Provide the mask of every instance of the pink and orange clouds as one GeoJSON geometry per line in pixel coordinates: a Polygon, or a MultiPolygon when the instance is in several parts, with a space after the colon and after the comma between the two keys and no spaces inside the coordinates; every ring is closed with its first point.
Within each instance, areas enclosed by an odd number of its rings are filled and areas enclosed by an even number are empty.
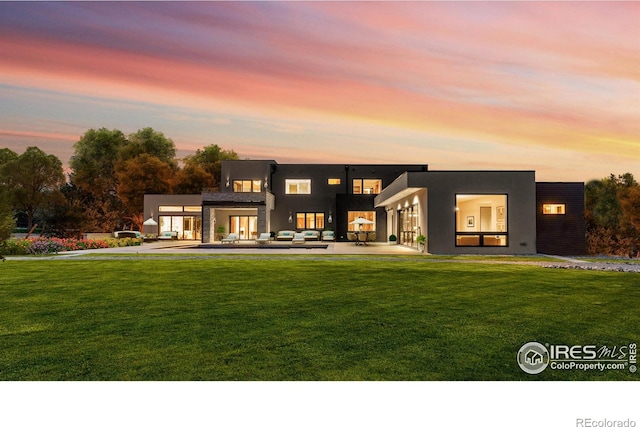
{"type": "Polygon", "coordinates": [[[237,151],[243,158],[273,158],[282,162],[429,163],[432,169],[535,169],[540,180],[585,180],[628,171],[640,175],[640,4],[635,2],[163,2],[67,2],[41,3],[1,2],[0,7],[0,93],[3,99],[0,120],[0,145],[20,151],[50,135],[64,163],[75,141],[88,128],[108,127],[130,132],[149,125],[171,137],[184,155],[212,142],[237,151]]]}

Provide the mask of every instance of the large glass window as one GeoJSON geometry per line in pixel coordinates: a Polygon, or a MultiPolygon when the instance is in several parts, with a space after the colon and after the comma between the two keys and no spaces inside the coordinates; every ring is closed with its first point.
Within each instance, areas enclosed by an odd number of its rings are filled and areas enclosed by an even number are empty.
{"type": "Polygon", "coordinates": [[[508,234],[507,195],[503,194],[458,194],[456,198],[456,246],[508,246],[508,234]]]}
{"type": "Polygon", "coordinates": [[[348,211],[348,231],[376,231],[376,215],[375,211],[348,211]]]}
{"type": "Polygon", "coordinates": [[[353,179],[353,194],[379,194],[382,189],[382,179],[353,179]]]}
{"type": "Polygon", "coordinates": [[[296,229],[324,229],[324,213],[308,213],[298,212],[296,215],[296,229]]]}
{"type": "Polygon", "coordinates": [[[202,221],[200,216],[183,216],[177,215],[175,216],[163,215],[159,217],[159,232],[177,232],[177,238],[181,240],[197,240],[201,239],[202,221]]]}
{"type": "Polygon", "coordinates": [[[262,190],[261,186],[262,182],[261,180],[233,180],[233,192],[261,192],[262,190]]]}
{"type": "Polygon", "coordinates": [[[311,194],[311,179],[285,179],[285,194],[311,194]]]}

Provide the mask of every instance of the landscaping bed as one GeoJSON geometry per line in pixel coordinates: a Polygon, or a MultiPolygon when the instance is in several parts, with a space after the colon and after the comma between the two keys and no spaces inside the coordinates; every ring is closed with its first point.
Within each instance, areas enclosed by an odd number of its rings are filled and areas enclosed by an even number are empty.
{"type": "Polygon", "coordinates": [[[55,254],[60,252],[81,250],[134,246],[142,244],[142,240],[135,238],[124,238],[118,239],[114,238],[100,239],[49,238],[41,237],[36,238],[20,239],[8,239],[0,250],[0,254],[7,255],[36,255],[55,254]]]}

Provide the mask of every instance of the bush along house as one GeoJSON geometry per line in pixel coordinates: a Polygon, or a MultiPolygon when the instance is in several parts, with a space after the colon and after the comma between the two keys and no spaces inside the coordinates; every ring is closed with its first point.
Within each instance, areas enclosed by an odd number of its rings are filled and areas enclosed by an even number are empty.
{"type": "Polygon", "coordinates": [[[157,230],[144,230],[150,232],[175,231],[179,238],[214,243],[220,234],[236,233],[241,241],[255,240],[261,233],[271,232],[273,236],[280,231],[333,230],[337,241],[348,241],[348,232],[360,230],[375,232],[376,242],[387,242],[394,237],[397,244],[418,248],[419,236],[426,236],[426,252],[437,254],[531,254],[539,252],[562,255],[583,255],[586,249],[583,216],[584,212],[584,183],[535,183],[535,171],[430,171],[425,164],[279,164],[273,160],[233,160],[222,162],[222,183],[218,192],[204,192],[198,195],[145,195],[145,218],[155,218],[157,230]],[[352,224],[357,218],[366,224],[352,224]]]}

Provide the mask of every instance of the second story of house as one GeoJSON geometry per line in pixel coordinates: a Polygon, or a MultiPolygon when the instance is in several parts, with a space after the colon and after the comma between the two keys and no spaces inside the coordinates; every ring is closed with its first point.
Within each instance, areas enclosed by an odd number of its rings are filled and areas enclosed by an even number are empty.
{"type": "Polygon", "coordinates": [[[276,199],[313,199],[329,197],[334,198],[339,194],[359,196],[374,196],[381,193],[384,188],[405,172],[423,172],[428,170],[428,166],[424,164],[371,165],[363,164],[279,164],[273,160],[231,160],[222,162],[222,183],[220,191],[225,192],[258,193],[267,191],[275,195],[276,199]]]}

